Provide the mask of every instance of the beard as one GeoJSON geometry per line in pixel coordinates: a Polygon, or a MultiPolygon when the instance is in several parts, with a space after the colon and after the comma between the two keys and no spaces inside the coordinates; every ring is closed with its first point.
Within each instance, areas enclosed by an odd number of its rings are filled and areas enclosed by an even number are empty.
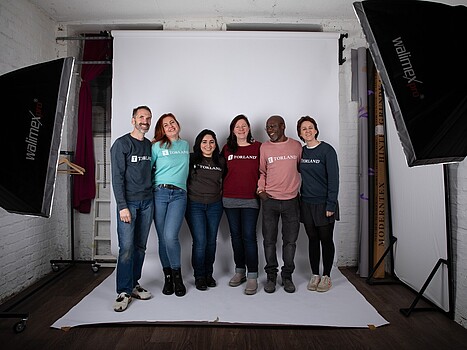
{"type": "Polygon", "coordinates": [[[148,132],[150,127],[150,125],[148,124],[141,123],[139,124],[135,124],[135,128],[139,131],[144,134],[148,132]]]}

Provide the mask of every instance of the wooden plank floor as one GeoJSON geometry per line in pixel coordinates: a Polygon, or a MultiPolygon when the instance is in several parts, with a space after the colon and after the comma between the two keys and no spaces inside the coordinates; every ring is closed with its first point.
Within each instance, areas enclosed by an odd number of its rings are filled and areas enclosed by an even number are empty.
{"type": "MultiPolygon", "coordinates": [[[[410,307],[416,295],[405,286],[398,284],[370,285],[355,274],[355,268],[341,269],[343,273],[390,324],[374,329],[322,327],[285,327],[197,325],[116,325],[74,327],[67,331],[50,328],[50,325],[63,315],[112,272],[112,268],[100,268],[97,273],[93,273],[90,266],[76,265],[61,273],[43,287],[31,294],[38,286],[32,287],[20,295],[1,305],[0,310],[12,312],[29,312],[26,330],[17,334],[13,332],[13,326],[19,319],[0,319],[0,349],[45,349],[49,350],[60,349],[98,350],[115,349],[223,349],[259,349],[263,350],[278,349],[399,349],[467,349],[467,330],[438,311],[412,312],[409,317],[404,316],[398,309],[410,307]],[[25,300],[23,295],[29,295],[25,300]]],[[[416,307],[429,306],[421,300],[416,307]]]]}

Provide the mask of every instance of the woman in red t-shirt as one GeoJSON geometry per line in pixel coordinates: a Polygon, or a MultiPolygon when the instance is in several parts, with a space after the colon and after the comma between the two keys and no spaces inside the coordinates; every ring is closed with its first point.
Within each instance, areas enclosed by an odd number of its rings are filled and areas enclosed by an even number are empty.
{"type": "Polygon", "coordinates": [[[229,225],[235,265],[235,274],[229,282],[229,286],[236,287],[247,281],[244,293],[251,296],[257,292],[258,264],[258,249],[256,233],[256,228],[260,205],[256,193],[259,174],[259,152],[261,143],[253,139],[248,118],[244,115],[237,115],[230,124],[230,133],[227,139],[227,143],[222,150],[222,154],[226,160],[227,173],[223,183],[223,204],[229,225]]]}

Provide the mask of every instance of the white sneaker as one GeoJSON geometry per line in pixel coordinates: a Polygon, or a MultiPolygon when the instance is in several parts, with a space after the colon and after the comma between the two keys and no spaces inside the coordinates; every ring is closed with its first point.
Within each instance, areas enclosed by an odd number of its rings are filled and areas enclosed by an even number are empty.
{"type": "Polygon", "coordinates": [[[312,279],[311,277],[310,281],[307,286],[307,289],[311,291],[316,291],[319,283],[320,283],[320,276],[318,275],[312,275],[312,279]]]}
{"type": "Polygon", "coordinates": [[[324,292],[328,291],[331,287],[332,286],[331,279],[329,276],[323,276],[320,282],[317,287],[317,291],[320,292],[324,292]]]}
{"type": "Polygon", "coordinates": [[[151,298],[152,297],[151,293],[143,288],[139,285],[139,284],[135,286],[132,292],[132,297],[142,300],[147,300],[151,298]]]}
{"type": "Polygon", "coordinates": [[[114,311],[119,312],[125,311],[127,308],[132,299],[132,297],[128,294],[123,292],[119,294],[115,302],[114,307],[114,311]]]}

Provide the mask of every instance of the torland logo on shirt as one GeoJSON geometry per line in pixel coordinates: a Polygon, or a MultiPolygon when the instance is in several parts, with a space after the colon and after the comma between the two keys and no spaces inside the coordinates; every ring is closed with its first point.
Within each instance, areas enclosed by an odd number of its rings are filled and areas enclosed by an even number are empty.
{"type": "Polygon", "coordinates": [[[221,171],[223,170],[219,167],[215,166],[211,166],[200,164],[198,164],[197,167],[204,170],[210,170],[221,171]]]}
{"type": "Polygon", "coordinates": [[[296,160],[298,158],[297,155],[288,155],[284,156],[279,156],[269,157],[267,158],[267,162],[271,164],[272,163],[276,161],[289,160],[296,160]]]}
{"type": "Polygon", "coordinates": [[[166,150],[162,150],[162,152],[161,152],[163,156],[167,156],[175,154],[189,154],[189,151],[185,151],[181,150],[183,151],[166,150]]]}
{"type": "Polygon", "coordinates": [[[135,163],[141,161],[149,161],[151,160],[151,156],[139,156],[133,155],[135,156],[131,156],[131,162],[135,163]]]}
{"type": "Polygon", "coordinates": [[[228,161],[236,159],[244,160],[243,159],[249,160],[252,159],[254,160],[257,159],[257,155],[229,155],[227,159],[228,161]]]}
{"type": "Polygon", "coordinates": [[[320,163],[320,159],[301,159],[301,163],[306,163],[311,164],[309,163],[318,164],[320,163]]]}

